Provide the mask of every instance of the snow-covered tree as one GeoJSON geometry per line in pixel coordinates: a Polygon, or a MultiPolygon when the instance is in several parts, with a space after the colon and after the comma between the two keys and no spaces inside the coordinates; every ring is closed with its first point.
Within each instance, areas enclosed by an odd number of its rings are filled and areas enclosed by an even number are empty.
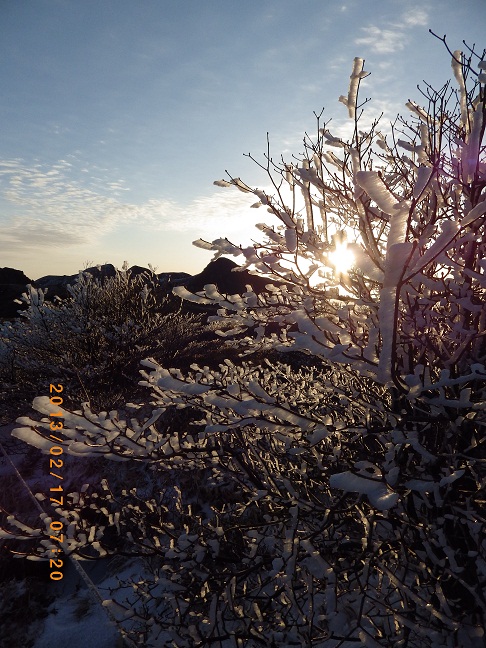
{"type": "MultiPolygon", "coordinates": [[[[439,92],[427,87],[424,93],[428,105],[424,108],[410,101],[406,104],[413,117],[407,122],[399,116],[388,135],[381,134],[379,120],[363,131],[360,127],[359,85],[366,74],[362,59],[355,58],[348,95],[341,97],[355,126],[348,142],[331,134],[326,123],[319,124],[316,139],[304,138],[304,155],[289,162],[275,162],[268,153],[265,168],[275,191],[273,195],[246,185],[238,178],[215,183],[253,193],[259,200],[253,207],[264,206],[276,219],[276,225],[260,224],[265,242],[244,248],[222,239],[194,244],[220,253],[244,257],[246,265],[273,280],[283,281],[265,300],[251,293],[235,300],[207,291],[202,300],[221,304],[220,316],[241,331],[259,322],[258,337],[244,340],[243,345],[256,345],[264,335],[269,321],[280,325],[283,345],[346,364],[396,390],[398,395],[415,396],[432,390],[438,398],[445,380],[467,373],[486,356],[484,293],[484,243],[482,229],[486,212],[486,168],[484,158],[484,62],[472,53],[468,60],[457,50],[451,64],[460,90],[452,90],[448,82],[439,92]],[[465,82],[472,76],[469,90],[465,82]]],[[[181,287],[177,294],[196,301],[181,287]]]]}
{"type": "MultiPolygon", "coordinates": [[[[421,648],[483,645],[486,622],[486,550],[484,509],[486,397],[486,264],[486,165],[484,154],[486,60],[471,49],[467,55],[451,51],[456,90],[448,82],[439,90],[424,88],[425,107],[409,101],[410,120],[397,118],[388,132],[377,120],[365,128],[360,92],[365,62],[355,59],[345,103],[352,125],[349,139],[337,137],[319,115],[316,139],[305,136],[303,154],[288,162],[267,156],[264,165],[274,192],[259,190],[235,178],[215,183],[255,194],[255,207],[266,207],[276,222],[259,226],[265,240],[245,248],[223,239],[196,244],[217,253],[245,257],[244,267],[269,278],[266,294],[221,295],[212,285],[196,296],[179,287],[180,297],[220,308],[212,320],[221,322],[221,335],[240,347],[247,359],[215,368],[194,365],[189,372],[166,368],[152,358],[144,361],[143,383],[152,390],[153,411],[147,417],[135,403],[118,411],[95,413],[85,406],[75,413],[63,408],[65,451],[75,456],[95,456],[147,466],[154,479],[132,489],[86,488],[56,510],[66,527],[65,551],[93,556],[116,551],[147,556],[154,577],[131,584],[131,599],[108,603],[141,646],[226,646],[288,645],[329,648],[352,645],[421,648]],[[253,360],[253,351],[289,352],[289,363],[253,360]]],[[[41,397],[33,402],[43,421],[22,418],[13,435],[49,452],[49,399],[41,397]]],[[[34,541],[46,531],[10,519],[3,534],[21,532],[34,545],[24,553],[44,556],[45,548],[34,541]]]]}

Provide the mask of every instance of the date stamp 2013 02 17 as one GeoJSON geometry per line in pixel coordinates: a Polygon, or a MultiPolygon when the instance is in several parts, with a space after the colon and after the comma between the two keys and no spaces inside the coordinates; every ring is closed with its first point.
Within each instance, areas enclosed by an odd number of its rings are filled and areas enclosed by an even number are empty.
{"type": "MultiPolygon", "coordinates": [[[[49,417],[53,417],[50,423],[50,438],[58,443],[50,447],[49,454],[49,475],[58,481],[58,485],[50,487],[49,491],[50,497],[50,502],[53,507],[57,506],[62,507],[64,503],[64,488],[61,482],[64,480],[63,472],[64,462],[62,458],[64,451],[62,446],[64,442],[60,437],[61,431],[63,428],[62,411],[52,412],[49,413],[49,417]]],[[[51,520],[49,526],[50,538],[53,542],[51,549],[54,557],[49,560],[50,566],[50,579],[56,581],[63,579],[62,569],[64,562],[59,555],[62,551],[61,545],[64,541],[64,525],[62,521],[58,520],[51,520]]],[[[64,388],[61,384],[50,384],[49,389],[50,395],[49,399],[52,406],[56,406],[60,407],[63,403],[63,397],[59,395],[63,392],[64,388]]]]}

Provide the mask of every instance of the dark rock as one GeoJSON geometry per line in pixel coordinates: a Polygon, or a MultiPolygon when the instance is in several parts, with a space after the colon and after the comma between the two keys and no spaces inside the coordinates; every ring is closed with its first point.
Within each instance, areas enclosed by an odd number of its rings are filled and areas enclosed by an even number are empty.
{"type": "Polygon", "coordinates": [[[62,299],[68,298],[69,294],[67,286],[74,283],[78,275],[64,275],[60,276],[49,275],[42,277],[35,281],[35,286],[41,289],[46,293],[45,296],[47,300],[53,301],[56,296],[62,299]]]}
{"type": "Polygon", "coordinates": [[[5,268],[0,268],[0,285],[16,284],[25,286],[33,283],[22,271],[7,267],[3,267],[5,268]]]}
{"type": "Polygon", "coordinates": [[[191,279],[191,275],[187,273],[181,272],[173,272],[171,273],[159,273],[158,278],[160,285],[169,292],[170,292],[173,287],[177,286],[184,285],[191,279]]]}
{"type": "MultiPolygon", "coordinates": [[[[117,272],[116,267],[112,264],[104,264],[88,268],[82,272],[91,274],[94,278],[98,280],[102,280],[106,278],[116,276],[117,272]]],[[[148,272],[151,271],[144,269],[148,272]]]]}
{"type": "Polygon", "coordinates": [[[0,318],[7,319],[11,319],[17,317],[18,311],[26,308],[25,303],[19,304],[14,301],[20,299],[23,293],[25,293],[27,285],[33,283],[22,271],[7,267],[0,268],[0,318]]]}
{"type": "Polygon", "coordinates": [[[152,280],[157,281],[157,276],[154,272],[147,268],[135,265],[129,268],[127,272],[131,278],[141,275],[145,275],[152,280]]]}

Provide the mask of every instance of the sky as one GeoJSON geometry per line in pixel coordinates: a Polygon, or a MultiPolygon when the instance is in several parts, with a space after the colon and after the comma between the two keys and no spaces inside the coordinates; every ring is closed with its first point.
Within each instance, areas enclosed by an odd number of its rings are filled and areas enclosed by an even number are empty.
{"type": "Polygon", "coordinates": [[[0,117],[3,131],[0,141],[0,265],[22,269],[32,280],[48,274],[73,274],[86,267],[101,263],[153,266],[160,272],[200,272],[211,259],[211,253],[191,246],[195,239],[211,240],[226,236],[236,244],[260,239],[254,223],[271,219],[267,212],[249,208],[255,199],[234,189],[218,188],[213,181],[233,176],[261,189],[269,185],[264,172],[244,154],[263,160],[268,132],[273,156],[300,154],[304,133],[315,131],[314,111],[323,113],[338,128],[343,127],[347,111],[337,98],[347,92],[354,56],[361,56],[370,75],[362,84],[361,93],[372,100],[365,108],[371,118],[383,112],[385,121],[406,113],[405,102],[411,98],[424,103],[416,86],[424,80],[439,88],[451,77],[450,58],[442,44],[428,33],[428,29],[446,37],[452,49],[462,49],[462,41],[485,48],[486,2],[482,0],[271,0],[102,0],[0,0],[0,117]]]}

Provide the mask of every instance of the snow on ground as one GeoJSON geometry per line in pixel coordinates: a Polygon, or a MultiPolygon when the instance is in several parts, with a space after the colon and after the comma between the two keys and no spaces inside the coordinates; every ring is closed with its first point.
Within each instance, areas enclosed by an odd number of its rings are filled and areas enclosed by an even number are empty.
{"type": "MultiPolygon", "coordinates": [[[[63,580],[50,586],[53,593],[57,595],[55,600],[49,607],[42,631],[32,648],[93,648],[115,648],[122,646],[121,635],[107,614],[106,610],[87,588],[73,567],[68,563],[63,580]]],[[[81,561],[81,565],[96,586],[103,599],[110,598],[109,590],[117,587],[118,578],[123,581],[139,576],[144,569],[139,560],[129,560],[124,564],[120,565],[114,575],[109,559],[92,562],[81,561]]]]}
{"type": "Polygon", "coordinates": [[[114,648],[122,643],[117,643],[120,639],[120,635],[116,628],[110,623],[103,608],[92,599],[86,590],[74,595],[57,599],[48,609],[49,615],[46,620],[42,633],[34,644],[33,648],[91,648],[114,648]]]}

